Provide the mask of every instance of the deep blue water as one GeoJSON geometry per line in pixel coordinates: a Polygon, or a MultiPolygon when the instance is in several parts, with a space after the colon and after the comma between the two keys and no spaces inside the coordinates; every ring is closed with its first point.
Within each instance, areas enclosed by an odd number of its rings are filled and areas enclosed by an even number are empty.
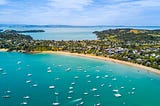
{"type": "Polygon", "coordinates": [[[9,53],[5,52],[0,52],[0,106],[21,106],[24,101],[28,104],[25,106],[52,106],[52,103],[56,101],[60,103],[60,106],[76,106],[79,104],[84,102],[83,106],[93,106],[99,103],[103,106],[160,106],[160,77],[154,74],[143,70],[128,66],[105,61],[79,57],[58,55],[54,54],[25,54],[13,52],[9,53]],[[115,94],[120,94],[122,97],[115,97],[114,93],[115,94]],[[9,94],[10,98],[4,98],[2,97],[9,94]],[[29,96],[29,100],[22,97],[29,96]],[[49,86],[54,86],[54,89],[50,89],[49,86]],[[94,87],[98,90],[92,91],[94,87]],[[31,81],[30,83],[26,83],[26,81],[31,81]],[[69,91],[73,91],[73,93],[68,93],[69,91]],[[37,83],[36,87],[32,86],[37,83]],[[55,92],[60,94],[57,95],[56,96],[55,92]],[[73,97],[70,99],[66,98],[68,97],[73,97]],[[88,92],[88,95],[83,94],[88,92]],[[51,70],[51,73],[47,72],[51,70]],[[74,85],[71,83],[75,83],[74,85]],[[115,91],[118,90],[118,92],[115,91]]]}

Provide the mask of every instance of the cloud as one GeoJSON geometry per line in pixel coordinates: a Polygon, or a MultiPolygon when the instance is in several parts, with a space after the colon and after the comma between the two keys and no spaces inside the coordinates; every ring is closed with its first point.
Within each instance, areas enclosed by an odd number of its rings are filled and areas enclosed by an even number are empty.
{"type": "Polygon", "coordinates": [[[8,3],[7,2],[6,0],[0,0],[0,5],[4,5],[8,3]]]}
{"type": "MultiPolygon", "coordinates": [[[[13,23],[40,24],[61,24],[80,25],[159,25],[160,13],[159,14],[160,8],[160,4],[159,0],[40,0],[42,1],[34,0],[16,0],[18,1],[11,0],[10,0],[8,4],[4,6],[0,6],[0,14],[1,18],[0,19],[0,23],[13,23]],[[9,17],[12,17],[12,20],[9,19],[9,17]]],[[[1,3],[3,1],[1,0],[0,0],[1,3]]]]}
{"type": "Polygon", "coordinates": [[[72,9],[79,10],[83,10],[84,7],[89,5],[94,1],[90,0],[49,0],[49,5],[52,6],[57,9],[71,9],[74,10],[72,9]]]}

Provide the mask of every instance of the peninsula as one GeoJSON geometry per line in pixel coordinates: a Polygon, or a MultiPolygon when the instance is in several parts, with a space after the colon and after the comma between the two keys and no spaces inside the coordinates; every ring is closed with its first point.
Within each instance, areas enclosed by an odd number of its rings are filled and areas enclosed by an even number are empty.
{"type": "Polygon", "coordinates": [[[151,70],[151,68],[155,68],[154,72],[159,73],[156,71],[160,71],[160,30],[150,30],[134,29],[130,29],[126,28],[128,29],[111,29],[102,31],[98,31],[92,32],[97,35],[97,40],[86,40],[72,41],[74,40],[66,41],[42,40],[34,40],[31,36],[22,34],[20,34],[17,32],[10,30],[0,32],[0,48],[2,49],[6,49],[9,51],[21,51],[27,53],[43,52],[50,51],[60,51],[79,54],[88,55],[86,56],[90,55],[98,57],[102,57],[112,59],[120,60],[124,63],[126,62],[139,64],[148,67],[152,67],[147,70],[151,70]]]}

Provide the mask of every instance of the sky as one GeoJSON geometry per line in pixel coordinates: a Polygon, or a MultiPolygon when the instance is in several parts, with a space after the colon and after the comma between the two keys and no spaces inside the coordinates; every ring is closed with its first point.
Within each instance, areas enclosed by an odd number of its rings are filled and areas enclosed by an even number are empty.
{"type": "Polygon", "coordinates": [[[148,26],[156,25],[160,25],[160,0],[0,0],[0,24],[31,24],[50,25],[48,24],[57,25],[132,25],[150,25],[148,26]]]}

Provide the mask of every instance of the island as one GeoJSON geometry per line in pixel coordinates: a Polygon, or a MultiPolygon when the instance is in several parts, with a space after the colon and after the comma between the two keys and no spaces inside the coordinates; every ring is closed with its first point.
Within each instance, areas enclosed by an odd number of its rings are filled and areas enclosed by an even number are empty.
{"type": "Polygon", "coordinates": [[[12,31],[6,31],[0,32],[0,48],[2,49],[6,49],[9,51],[20,51],[26,53],[32,53],[46,51],[60,51],[74,53],[82,54],[87,55],[91,55],[108,58],[115,59],[127,62],[139,64],[144,66],[151,67],[155,69],[160,70],[160,30],[153,30],[133,29],[126,28],[124,29],[110,29],[102,31],[98,31],[92,32],[97,35],[97,40],[71,40],[67,41],[43,40],[34,40],[31,36],[22,34],[18,33],[20,32],[12,31]]]}
{"type": "Polygon", "coordinates": [[[26,30],[22,31],[12,30],[5,30],[4,33],[33,33],[46,32],[43,30],[26,30]]]}

